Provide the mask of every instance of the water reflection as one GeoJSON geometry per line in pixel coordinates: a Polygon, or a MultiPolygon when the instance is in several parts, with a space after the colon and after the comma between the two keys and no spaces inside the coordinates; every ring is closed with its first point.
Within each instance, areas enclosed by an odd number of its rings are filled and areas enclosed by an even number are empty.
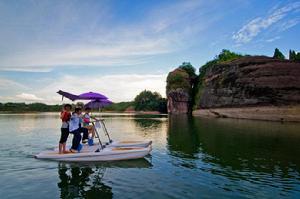
{"type": "MultiPolygon", "coordinates": [[[[206,171],[216,175],[221,175],[233,179],[241,179],[257,183],[270,180],[270,184],[273,179],[277,179],[283,183],[288,179],[295,179],[299,178],[300,172],[300,160],[299,156],[294,154],[300,154],[300,142],[299,125],[290,123],[284,124],[278,123],[240,120],[220,119],[205,119],[196,117],[178,116],[170,116],[169,120],[168,139],[168,147],[172,156],[177,157],[183,157],[201,159],[203,165],[198,165],[198,169],[206,171]]],[[[283,189],[289,189],[291,185],[286,183],[283,189]]]]}
{"type": "Polygon", "coordinates": [[[64,199],[65,198],[104,198],[112,198],[113,194],[112,192],[112,188],[108,186],[101,182],[106,168],[97,168],[93,169],[90,167],[71,166],[64,164],[59,164],[58,171],[60,181],[58,184],[60,191],[60,197],[64,199]],[[89,176],[93,175],[92,180],[89,176]]]}
{"type": "Polygon", "coordinates": [[[70,163],[59,163],[58,167],[58,171],[59,181],[57,185],[60,191],[60,198],[66,199],[67,198],[101,198],[105,199],[114,197],[113,196],[112,188],[108,185],[103,182],[103,180],[106,170],[112,168],[149,168],[153,165],[145,159],[137,159],[139,160],[125,161],[112,162],[100,163],[84,163],[80,164],[70,163]]]}
{"type": "Polygon", "coordinates": [[[161,120],[155,119],[149,119],[141,118],[138,118],[134,119],[135,122],[138,127],[144,129],[153,129],[151,130],[161,128],[162,122],[161,120]]]}
{"type": "Polygon", "coordinates": [[[170,151],[171,154],[177,156],[182,157],[195,158],[197,155],[199,151],[200,143],[197,132],[195,132],[195,125],[193,120],[192,117],[185,115],[173,115],[169,117],[168,128],[168,137],[167,139],[168,143],[168,147],[170,151]]]}

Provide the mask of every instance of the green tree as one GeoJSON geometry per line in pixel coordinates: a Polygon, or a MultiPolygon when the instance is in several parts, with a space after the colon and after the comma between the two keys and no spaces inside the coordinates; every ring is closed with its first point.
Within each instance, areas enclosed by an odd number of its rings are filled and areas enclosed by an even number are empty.
{"type": "Polygon", "coordinates": [[[273,58],[275,58],[283,60],[285,59],[285,57],[280,51],[277,47],[274,52],[273,58]]]}
{"type": "Polygon", "coordinates": [[[140,111],[156,111],[165,112],[166,108],[166,100],[162,98],[160,94],[156,92],[153,92],[145,90],[143,91],[135,97],[134,102],[135,110],[140,111]]]}
{"type": "Polygon", "coordinates": [[[300,61],[300,52],[296,53],[294,50],[290,50],[289,53],[289,60],[294,61],[300,61]]]}
{"type": "Polygon", "coordinates": [[[196,76],[195,71],[195,69],[190,62],[184,62],[178,67],[186,71],[190,76],[191,77],[196,76]]]}

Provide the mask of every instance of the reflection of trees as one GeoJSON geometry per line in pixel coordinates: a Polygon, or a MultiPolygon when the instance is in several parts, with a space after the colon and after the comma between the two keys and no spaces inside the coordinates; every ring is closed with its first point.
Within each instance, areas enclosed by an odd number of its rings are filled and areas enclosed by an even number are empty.
{"type": "Polygon", "coordinates": [[[68,165],[61,163],[59,165],[58,172],[60,180],[58,186],[61,192],[61,198],[79,198],[77,197],[86,198],[112,198],[113,193],[111,187],[108,186],[101,182],[102,178],[104,174],[105,170],[104,168],[97,168],[93,169],[89,167],[82,167],[79,165],[68,165]]]}
{"type": "Polygon", "coordinates": [[[142,128],[143,129],[156,129],[161,127],[162,123],[162,121],[157,119],[153,119],[141,118],[136,118],[138,119],[134,119],[134,120],[138,127],[142,128]]]}

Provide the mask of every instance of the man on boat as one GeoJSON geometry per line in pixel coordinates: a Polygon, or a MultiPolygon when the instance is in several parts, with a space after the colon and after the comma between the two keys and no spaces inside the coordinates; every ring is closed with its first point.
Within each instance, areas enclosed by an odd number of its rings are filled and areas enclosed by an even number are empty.
{"type": "Polygon", "coordinates": [[[81,139],[81,133],[83,133],[83,138],[82,136],[83,143],[86,142],[87,142],[88,136],[88,129],[84,128],[81,127],[81,124],[82,120],[81,115],[82,111],[81,108],[75,108],[75,110],[72,115],[69,124],[69,130],[72,135],[73,133],[73,137],[72,146],[70,150],[70,151],[75,153],[80,151],[79,147],[81,139]]]}

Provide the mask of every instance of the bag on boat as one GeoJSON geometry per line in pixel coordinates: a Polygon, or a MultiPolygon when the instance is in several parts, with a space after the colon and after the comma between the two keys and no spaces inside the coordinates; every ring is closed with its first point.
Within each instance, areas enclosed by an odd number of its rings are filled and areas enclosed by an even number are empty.
{"type": "Polygon", "coordinates": [[[95,124],[95,128],[101,128],[101,125],[99,121],[96,121],[95,124]]]}

